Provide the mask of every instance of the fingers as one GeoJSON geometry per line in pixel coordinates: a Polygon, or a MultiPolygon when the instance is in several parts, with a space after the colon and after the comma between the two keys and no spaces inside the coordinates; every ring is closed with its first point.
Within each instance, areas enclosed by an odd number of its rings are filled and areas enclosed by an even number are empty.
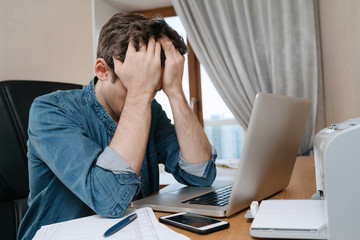
{"type": "MultiPolygon", "coordinates": [[[[154,37],[151,37],[147,45],[141,40],[139,42],[140,48],[139,46],[138,52],[146,52],[151,54],[151,53],[156,55],[160,54],[161,50],[161,46],[164,50],[165,55],[176,54],[180,54],[174,46],[172,42],[166,38],[162,38],[157,41],[155,41],[154,37]]],[[[132,40],[132,38],[129,42],[128,46],[127,53],[136,53],[137,51],[132,40]]]]}
{"type": "Polygon", "coordinates": [[[152,37],[151,37],[148,42],[147,48],[146,51],[150,53],[151,55],[151,53],[154,54],[155,48],[155,39],[152,37]]]}
{"type": "Polygon", "coordinates": [[[149,40],[147,48],[147,53],[151,56],[155,57],[155,59],[160,59],[161,50],[161,46],[159,42],[155,41],[154,37],[151,37],[149,40]]]}
{"type": "Polygon", "coordinates": [[[154,37],[151,37],[149,40],[147,47],[146,53],[147,59],[157,66],[159,66],[161,65],[161,61],[160,57],[161,53],[161,48],[160,43],[155,41],[154,37]]]}
{"type": "Polygon", "coordinates": [[[159,43],[160,41],[162,48],[163,46],[164,51],[168,51],[171,50],[171,49],[173,46],[172,40],[171,42],[169,39],[163,37],[159,39],[159,43]]]}
{"type": "Polygon", "coordinates": [[[161,44],[157,41],[155,44],[155,59],[159,60],[161,64],[161,44]]]}
{"type": "Polygon", "coordinates": [[[177,50],[172,41],[168,39],[163,37],[164,38],[159,39],[159,43],[160,41],[162,48],[164,49],[165,55],[166,53],[176,55],[180,55],[182,56],[180,52],[177,50]]]}
{"type": "Polygon", "coordinates": [[[128,45],[127,54],[130,53],[135,53],[136,51],[136,49],[132,40],[131,38],[128,45]]]}
{"type": "Polygon", "coordinates": [[[164,50],[164,53],[168,63],[177,65],[178,64],[183,64],[184,60],[184,56],[177,50],[171,40],[168,39],[164,37],[158,40],[160,41],[161,46],[164,50]]]}
{"type": "Polygon", "coordinates": [[[139,42],[139,46],[138,52],[136,49],[132,40],[132,38],[129,42],[125,60],[126,60],[127,57],[131,57],[136,55],[144,60],[147,59],[152,62],[155,63],[159,63],[160,65],[161,59],[161,45],[157,40],[156,42],[154,37],[151,37],[146,45],[141,39],[139,42]]]}
{"type": "Polygon", "coordinates": [[[174,47],[172,42],[166,38],[160,38],[159,41],[161,45],[162,49],[163,48],[166,58],[172,57],[170,56],[174,53],[172,53],[172,48],[175,49],[175,47],[174,47]]]}

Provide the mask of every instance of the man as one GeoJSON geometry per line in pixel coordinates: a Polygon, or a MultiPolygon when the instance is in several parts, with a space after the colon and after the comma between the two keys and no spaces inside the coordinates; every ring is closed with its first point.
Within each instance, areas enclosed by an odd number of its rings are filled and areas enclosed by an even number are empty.
{"type": "Polygon", "coordinates": [[[207,186],[212,184],[216,174],[215,161],[216,155],[198,121],[190,109],[185,99],[181,84],[186,46],[181,37],[162,20],[152,20],[137,14],[115,14],[101,29],[95,71],[96,77],[81,90],[59,91],[37,98],[30,109],[28,151],[30,192],[28,200],[29,208],[20,226],[18,239],[31,239],[42,225],[88,216],[93,212],[108,217],[121,217],[134,197],[146,196],[159,190],[159,179],[158,164],[163,163],[167,172],[171,173],[181,183],[198,186],[207,186]],[[168,97],[173,113],[175,126],[171,124],[161,106],[153,99],[156,93],[161,88],[168,97]]]}

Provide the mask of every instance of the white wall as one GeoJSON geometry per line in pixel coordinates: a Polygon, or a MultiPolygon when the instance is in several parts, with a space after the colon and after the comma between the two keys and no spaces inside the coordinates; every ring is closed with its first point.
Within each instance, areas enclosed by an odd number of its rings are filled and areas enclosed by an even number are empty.
{"type": "Polygon", "coordinates": [[[83,84],[88,83],[93,76],[93,67],[94,57],[93,47],[92,2],[88,0],[35,0],[31,1],[27,0],[1,0],[0,29],[0,81],[12,79],[23,80],[42,80],[51,81],[70,82],[83,84]]]}
{"type": "Polygon", "coordinates": [[[360,117],[360,25],[360,0],[320,0],[320,15],[321,35],[322,51],[323,71],[325,94],[326,121],[328,125],[346,120],[350,118],[360,117]]]}
{"type": "Polygon", "coordinates": [[[94,9],[93,17],[94,16],[93,20],[94,34],[94,51],[96,57],[96,49],[98,41],[99,34],[102,27],[111,17],[112,16],[117,13],[121,11],[104,0],[93,0],[94,5],[93,9],[94,9]]]}

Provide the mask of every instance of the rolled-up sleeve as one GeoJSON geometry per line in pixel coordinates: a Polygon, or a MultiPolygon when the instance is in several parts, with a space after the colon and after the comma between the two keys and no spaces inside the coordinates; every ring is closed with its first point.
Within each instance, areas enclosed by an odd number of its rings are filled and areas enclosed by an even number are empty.
{"type": "Polygon", "coordinates": [[[205,162],[195,164],[191,163],[190,163],[183,158],[181,153],[180,151],[179,158],[179,164],[180,168],[184,170],[186,172],[199,177],[204,177],[205,174],[206,176],[206,170],[208,165],[211,164],[212,161],[215,161],[217,154],[216,150],[212,145],[211,147],[212,151],[211,155],[211,159],[205,162]]]}
{"type": "Polygon", "coordinates": [[[104,151],[99,155],[96,165],[104,169],[105,169],[109,170],[116,174],[131,173],[135,173],[128,163],[114,150],[110,147],[106,147],[104,151]]]}

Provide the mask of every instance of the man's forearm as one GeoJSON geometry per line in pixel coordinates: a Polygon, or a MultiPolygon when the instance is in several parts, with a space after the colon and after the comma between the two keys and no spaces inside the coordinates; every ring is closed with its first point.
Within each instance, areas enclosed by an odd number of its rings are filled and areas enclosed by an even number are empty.
{"type": "Polygon", "coordinates": [[[134,171],[138,175],[142,164],[147,144],[151,120],[151,98],[146,98],[138,96],[133,98],[128,96],[125,102],[123,110],[120,117],[116,131],[109,145],[112,148],[121,155],[134,171]]]}
{"type": "Polygon", "coordinates": [[[198,163],[210,160],[211,158],[211,146],[205,133],[197,118],[191,110],[185,98],[184,94],[180,93],[175,96],[169,97],[169,99],[173,113],[176,132],[180,147],[183,158],[187,161],[191,163],[198,163]]]}

